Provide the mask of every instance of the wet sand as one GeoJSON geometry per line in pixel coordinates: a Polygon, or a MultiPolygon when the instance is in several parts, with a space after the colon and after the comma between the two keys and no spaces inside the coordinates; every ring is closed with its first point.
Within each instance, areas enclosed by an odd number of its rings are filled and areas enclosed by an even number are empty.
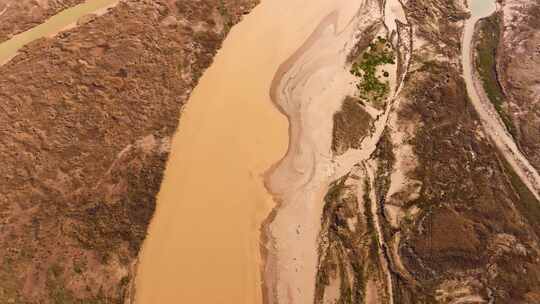
{"type": "Polygon", "coordinates": [[[0,44],[0,65],[4,64],[14,57],[21,48],[27,44],[37,39],[44,37],[51,37],[62,31],[75,27],[78,19],[88,14],[95,14],[99,15],[105,13],[106,9],[115,6],[120,0],[92,0],[67,9],[57,14],[38,26],[19,34],[15,35],[11,39],[0,44]]]}
{"type": "MultiPolygon", "coordinates": [[[[206,71],[192,95],[181,118],[178,132],[173,140],[172,152],[158,199],[157,210],[142,251],[136,283],[136,300],[138,304],[167,303],[196,303],[253,304],[262,302],[260,240],[260,226],[276,204],[264,186],[263,176],[268,169],[285,155],[288,145],[288,124],[286,119],[271,102],[269,94],[272,80],[281,63],[297,50],[322,20],[334,11],[338,6],[351,1],[317,0],[274,0],[265,1],[232,30],[210,68],[206,71]]],[[[343,28],[342,20],[350,20],[350,16],[339,20],[337,27],[343,28]]]]}

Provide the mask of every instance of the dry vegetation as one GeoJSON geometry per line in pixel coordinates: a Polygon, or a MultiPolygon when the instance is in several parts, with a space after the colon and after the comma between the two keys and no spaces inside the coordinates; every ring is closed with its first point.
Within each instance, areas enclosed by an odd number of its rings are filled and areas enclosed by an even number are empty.
{"type": "Polygon", "coordinates": [[[497,63],[496,61],[498,49],[500,43],[501,27],[501,17],[499,12],[479,21],[475,44],[475,66],[488,98],[492,102],[503,121],[506,127],[513,136],[516,137],[516,129],[508,113],[507,104],[500,84],[497,69],[497,63]]]}
{"type": "MultiPolygon", "coordinates": [[[[468,16],[458,1],[410,1],[405,4],[408,18],[415,28],[415,33],[424,43],[421,48],[415,48],[410,72],[406,75],[404,88],[399,97],[403,100],[396,110],[398,114],[397,125],[388,128],[372,157],[378,164],[374,185],[378,205],[385,206],[392,172],[404,169],[395,166],[395,157],[390,139],[397,135],[397,130],[414,128],[413,138],[409,141],[418,162],[410,173],[406,175],[406,183],[413,180],[421,183],[419,195],[408,200],[409,195],[394,195],[391,202],[406,210],[417,208],[416,214],[401,218],[395,228],[383,211],[376,214],[383,225],[382,236],[384,257],[390,264],[394,303],[457,303],[463,301],[502,303],[537,303],[540,295],[540,255],[539,238],[540,204],[500,156],[492,143],[484,134],[478,117],[468,98],[461,75],[460,58],[460,41],[464,18],[468,16]],[[396,247],[397,257],[390,253],[396,247]]],[[[322,220],[324,257],[334,257],[319,269],[328,291],[330,285],[328,278],[341,278],[338,274],[343,265],[363,264],[367,259],[352,254],[370,243],[365,241],[358,245],[352,240],[369,239],[368,229],[352,229],[348,224],[353,213],[358,223],[369,222],[371,215],[361,213],[358,206],[363,206],[369,198],[351,197],[346,182],[339,180],[332,185],[326,199],[325,213],[322,220]],[[343,247],[351,254],[345,260],[342,255],[325,253],[343,247]]],[[[334,136],[335,146],[352,148],[350,139],[364,134],[341,111],[335,117],[335,125],[341,125],[339,136],[334,136]]],[[[493,62],[488,59],[477,63],[485,67],[485,77],[493,77],[493,62]]],[[[347,280],[366,283],[366,271],[349,271],[363,279],[347,280]]],[[[351,294],[365,295],[366,287],[355,291],[351,294]]],[[[350,180],[354,175],[350,173],[344,180],[350,180]]]]}
{"type": "Polygon", "coordinates": [[[4,0],[0,2],[0,43],[19,33],[29,29],[43,22],[48,18],[65,9],[84,2],[84,0],[43,0],[39,1],[33,0],[4,0]]]}
{"type": "Polygon", "coordinates": [[[325,205],[322,218],[321,244],[319,250],[320,255],[315,303],[320,304],[332,303],[347,304],[363,304],[368,293],[375,290],[368,291],[368,282],[373,282],[377,285],[375,298],[385,299],[385,290],[384,273],[379,259],[378,240],[374,225],[374,220],[370,210],[372,201],[369,196],[371,181],[366,176],[365,168],[358,164],[349,174],[332,184],[325,198],[325,205]],[[337,290],[333,290],[330,286],[337,286],[337,290]],[[365,193],[359,198],[358,193],[365,193]]]}
{"type": "Polygon", "coordinates": [[[107,14],[53,39],[41,39],[24,48],[19,56],[0,68],[0,114],[0,177],[0,209],[1,215],[0,248],[0,303],[122,303],[129,300],[136,258],[155,207],[155,200],[168,154],[169,141],[177,126],[181,108],[204,70],[211,62],[230,26],[255,5],[255,1],[161,1],[132,0],[123,2],[107,14]]]}
{"type": "MultiPolygon", "coordinates": [[[[0,88],[0,208],[0,282],[0,303],[123,303],[130,298],[135,261],[155,207],[155,200],[168,154],[169,141],[176,128],[181,109],[202,72],[208,66],[230,27],[256,3],[249,0],[195,1],[184,0],[170,1],[128,0],[109,13],[56,38],[39,40],[24,49],[19,56],[0,69],[0,88]]],[[[315,303],[364,303],[367,297],[387,304],[388,288],[393,290],[394,304],[455,303],[466,296],[496,303],[534,304],[540,302],[540,206],[483,133],[479,120],[469,101],[460,72],[460,42],[463,20],[468,16],[458,0],[411,0],[404,2],[408,19],[426,46],[414,50],[412,69],[406,76],[396,126],[388,127],[370,160],[376,163],[375,179],[370,181],[365,164],[356,164],[346,176],[334,182],[324,200],[315,303]],[[396,167],[396,153],[392,141],[399,127],[413,124],[414,135],[409,143],[418,162],[407,177],[421,184],[418,198],[395,195],[392,202],[403,208],[418,207],[418,212],[399,221],[395,228],[383,210],[396,167]],[[388,286],[383,262],[388,262],[392,286],[388,286]],[[382,236],[375,230],[375,219],[383,224],[382,236]],[[396,248],[397,259],[389,251],[396,248]]],[[[537,74],[540,6],[533,3],[512,16],[500,16],[504,31],[497,37],[497,22],[491,19],[484,21],[478,67],[493,102],[508,113],[517,142],[534,165],[540,169],[540,140],[537,74]]],[[[334,118],[332,151],[337,155],[358,147],[373,121],[356,98],[347,98],[334,118]]],[[[36,9],[31,18],[12,23],[19,18],[8,10],[1,18],[0,41],[74,2],[49,2],[48,10],[36,9]]],[[[381,24],[374,24],[368,36],[357,45],[351,62],[369,46],[381,24]]],[[[504,5],[521,1],[505,0],[504,5]]]]}
{"type": "Polygon", "coordinates": [[[515,0],[503,0],[504,9],[500,16],[499,25],[501,29],[496,59],[498,81],[502,89],[502,93],[505,97],[502,107],[507,115],[512,127],[512,132],[521,150],[536,169],[540,171],[540,71],[538,67],[540,63],[540,52],[538,48],[540,41],[540,5],[537,1],[515,0]]]}
{"type": "MultiPolygon", "coordinates": [[[[414,151],[419,160],[419,165],[415,171],[415,178],[422,181],[421,197],[409,203],[421,207],[420,215],[412,225],[408,227],[400,248],[401,255],[408,269],[413,275],[420,287],[414,288],[411,281],[406,293],[410,303],[418,303],[418,296],[426,301],[451,301],[452,296],[441,297],[441,289],[448,294],[453,294],[448,282],[457,279],[468,283],[469,294],[503,303],[526,303],[526,298],[540,291],[540,282],[536,276],[540,271],[540,265],[536,260],[538,253],[538,237],[534,229],[537,219],[530,218],[530,214],[524,211],[519,192],[511,182],[512,178],[492,144],[481,135],[480,123],[465,93],[465,87],[457,67],[445,62],[431,61],[409,75],[406,93],[412,104],[401,111],[402,119],[406,120],[419,115],[423,125],[418,128],[414,143],[414,151]],[[513,260],[513,268],[508,267],[508,259],[513,260]],[[506,248],[510,242],[515,245],[510,249],[506,248]],[[533,276],[523,276],[524,272],[533,276]]],[[[459,54],[459,47],[450,42],[460,38],[459,31],[452,30],[442,36],[438,44],[447,43],[447,54],[459,54]]],[[[421,28],[431,28],[423,20],[414,18],[421,28]]],[[[440,10],[439,14],[455,14],[440,10]]],[[[453,20],[448,15],[444,20],[453,20]]]]}

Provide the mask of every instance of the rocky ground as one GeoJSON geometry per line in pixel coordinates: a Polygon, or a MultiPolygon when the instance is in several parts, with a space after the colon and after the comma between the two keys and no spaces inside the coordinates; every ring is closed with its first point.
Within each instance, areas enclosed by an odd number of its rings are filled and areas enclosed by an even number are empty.
{"type": "MultiPolygon", "coordinates": [[[[0,68],[0,133],[0,177],[0,209],[1,215],[0,248],[0,303],[129,303],[136,259],[155,207],[155,199],[169,151],[169,141],[176,128],[182,107],[203,71],[208,66],[231,26],[257,3],[251,0],[195,1],[184,0],[172,1],[128,0],[122,2],[106,14],[52,38],[38,40],[23,48],[18,56],[0,68]]],[[[34,25],[39,19],[16,24],[2,32],[3,38],[34,25]]],[[[41,18],[75,2],[39,2],[52,10],[40,13],[41,18]]],[[[9,9],[4,16],[12,16],[23,9],[11,12],[10,3],[0,3],[9,9]]],[[[21,6],[27,2],[13,2],[21,6]]]]}
{"type": "MultiPolygon", "coordinates": [[[[380,303],[501,303],[540,304],[540,204],[491,141],[469,99],[462,74],[461,43],[464,24],[470,14],[463,0],[366,0],[358,3],[336,2],[336,13],[328,16],[300,50],[281,68],[272,96],[291,121],[291,148],[270,184],[283,200],[264,227],[268,243],[264,283],[267,303],[312,302],[319,304],[380,303]],[[339,13],[353,9],[360,11],[342,31],[335,31],[339,13]]],[[[0,67],[0,139],[0,245],[0,303],[132,303],[132,284],[138,254],[152,215],[170,145],[184,103],[232,25],[257,4],[250,0],[197,1],[183,0],[125,0],[106,14],[52,38],[39,40],[25,47],[15,59],[0,67]]],[[[540,6],[529,0],[501,0],[499,13],[481,23],[475,64],[485,90],[524,154],[536,168],[540,169],[538,53],[540,6]]],[[[0,17],[21,22],[1,22],[0,41],[37,23],[75,1],[5,2],[0,2],[0,17]],[[17,17],[24,5],[30,5],[31,19],[17,17]]]]}
{"type": "MultiPolygon", "coordinates": [[[[540,255],[539,238],[540,204],[500,154],[484,131],[477,114],[469,101],[461,74],[461,38],[464,21],[469,15],[463,1],[402,1],[412,37],[411,61],[397,70],[405,71],[403,86],[396,96],[387,100],[392,107],[375,150],[367,160],[359,159],[346,174],[329,184],[322,216],[316,296],[316,303],[537,303],[540,299],[540,255]]],[[[524,29],[512,27],[506,30],[522,38],[523,43],[513,43],[522,55],[500,55],[508,61],[520,61],[510,67],[512,83],[519,83],[506,102],[511,103],[518,95],[521,99],[521,145],[533,162],[538,149],[534,130],[539,124],[533,119],[537,96],[531,93],[537,81],[532,63],[537,53],[534,49],[535,18],[524,17],[524,29]]],[[[364,114],[350,105],[350,99],[345,99],[341,112],[335,115],[333,147],[335,155],[344,154],[343,149],[357,149],[376,132],[357,129],[359,120],[364,114]],[[347,129],[356,134],[347,136],[347,129]]],[[[408,51],[398,43],[393,45],[400,59],[408,51]]],[[[534,14],[535,8],[521,8],[522,14],[534,14]]],[[[377,129],[376,122],[384,116],[375,116],[370,130],[377,129]]],[[[355,55],[368,51],[364,42],[355,55]]],[[[401,39],[406,39],[407,27],[402,25],[401,39]]],[[[370,101],[363,100],[357,107],[365,106],[370,101]]]]}
{"type": "Polygon", "coordinates": [[[84,2],[84,0],[2,0],[0,3],[0,42],[7,40],[18,33],[22,32],[42,23],[49,17],[54,15],[62,10],[84,2]]]}
{"type": "Polygon", "coordinates": [[[533,1],[506,0],[501,2],[502,9],[498,16],[498,26],[491,29],[499,36],[496,55],[496,65],[497,79],[502,97],[501,107],[502,115],[508,115],[509,125],[520,148],[536,169],[540,171],[540,72],[537,67],[540,63],[540,3],[533,1]]]}

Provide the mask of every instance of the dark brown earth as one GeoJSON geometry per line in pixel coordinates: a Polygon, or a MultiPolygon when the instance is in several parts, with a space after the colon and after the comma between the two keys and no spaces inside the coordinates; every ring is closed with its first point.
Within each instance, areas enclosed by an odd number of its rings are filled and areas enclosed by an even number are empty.
{"type": "Polygon", "coordinates": [[[84,2],[84,0],[0,0],[0,13],[5,10],[4,14],[0,14],[0,43],[10,38],[14,35],[29,29],[44,22],[48,18],[65,9],[84,2]]]}
{"type": "Polygon", "coordinates": [[[332,147],[333,152],[338,155],[342,154],[349,149],[358,149],[363,137],[367,135],[370,124],[372,119],[370,115],[362,108],[358,105],[361,101],[352,97],[347,97],[343,102],[341,110],[334,114],[333,138],[332,147]]]}
{"type": "MultiPolygon", "coordinates": [[[[385,269],[380,267],[374,272],[366,271],[365,261],[370,261],[372,266],[382,265],[380,260],[368,258],[369,246],[377,243],[369,239],[382,240],[383,259],[389,263],[393,303],[457,303],[470,297],[465,303],[540,303],[540,204],[527,189],[484,133],[478,117],[466,94],[465,84],[461,76],[460,41],[466,12],[460,9],[459,1],[425,0],[409,0],[405,5],[408,21],[412,23],[414,32],[427,42],[425,48],[414,48],[410,71],[406,77],[397,112],[397,123],[388,127],[370,161],[378,164],[374,181],[368,181],[367,189],[373,186],[378,210],[376,216],[383,227],[382,235],[369,228],[375,216],[364,211],[373,198],[358,195],[351,185],[358,185],[357,168],[352,168],[348,175],[332,184],[325,200],[326,205],[322,220],[320,263],[317,290],[320,304],[332,278],[338,279],[341,287],[339,303],[366,303],[366,282],[385,269]],[[411,145],[416,161],[412,170],[406,172],[406,185],[419,185],[419,194],[410,198],[410,193],[399,192],[387,197],[392,172],[405,170],[395,165],[395,147],[389,139],[399,136],[397,130],[414,126],[412,138],[406,142],[411,145]],[[390,203],[407,211],[416,208],[417,212],[400,220],[397,226],[392,225],[384,208],[390,203]],[[353,218],[356,226],[348,224],[353,218]]],[[[532,86],[539,79],[532,70],[537,53],[532,47],[538,28],[534,30],[537,18],[530,18],[524,29],[515,29],[515,35],[522,37],[521,59],[510,59],[510,55],[503,55],[512,67],[502,65],[513,72],[509,78],[516,87],[509,97],[530,105],[521,107],[523,119],[516,122],[522,133],[521,146],[532,159],[540,150],[536,145],[540,142],[532,130],[540,126],[534,119],[537,95],[531,95],[532,86]]],[[[335,117],[335,125],[342,126],[339,134],[353,132],[359,137],[363,133],[351,125],[353,121],[339,112],[335,117]]],[[[335,147],[350,147],[350,136],[335,136],[335,147]]],[[[380,299],[379,303],[390,303],[389,299],[380,299]]]]}
{"type": "Polygon", "coordinates": [[[371,201],[368,195],[358,198],[356,194],[359,190],[357,185],[348,185],[347,181],[366,181],[358,184],[369,192],[369,185],[365,179],[365,168],[357,166],[346,176],[332,184],[325,198],[325,206],[323,214],[322,233],[326,239],[319,249],[320,255],[315,303],[319,304],[332,303],[325,300],[325,289],[334,279],[339,282],[339,303],[364,303],[367,293],[366,288],[369,281],[376,282],[380,300],[385,298],[384,272],[380,263],[378,252],[378,244],[374,232],[375,227],[369,210],[371,201]]]}
{"type": "Polygon", "coordinates": [[[500,24],[500,41],[497,54],[497,70],[498,78],[504,97],[503,107],[510,117],[514,130],[513,134],[521,150],[536,169],[540,171],[540,71],[538,67],[540,63],[540,5],[539,1],[514,0],[503,0],[502,3],[506,9],[501,15],[500,24]]]}
{"type": "MultiPolygon", "coordinates": [[[[409,93],[415,98],[415,102],[408,111],[420,113],[425,126],[419,129],[415,141],[415,153],[419,156],[420,165],[416,170],[416,178],[423,183],[420,199],[406,204],[416,204],[423,210],[416,223],[403,232],[407,237],[400,246],[401,254],[408,269],[423,287],[416,292],[428,297],[435,297],[435,287],[452,278],[472,282],[481,289],[478,293],[486,295],[490,294],[503,303],[523,303],[526,293],[540,290],[539,280],[520,279],[520,270],[540,274],[540,265],[536,260],[538,253],[538,237],[535,230],[539,219],[519,206],[529,204],[538,208],[537,202],[523,202],[511,176],[491,143],[481,139],[474,133],[480,123],[461,88],[465,85],[456,74],[451,77],[449,83],[440,89],[428,91],[451,67],[442,65],[425,79],[416,83],[416,88],[409,93]],[[516,246],[508,244],[509,249],[498,248],[497,241],[501,238],[523,247],[520,253],[516,246]],[[512,258],[515,268],[509,270],[505,262],[512,258]]],[[[408,113],[404,111],[402,115],[405,119],[408,113]]]]}
{"type": "Polygon", "coordinates": [[[0,233],[0,303],[129,303],[133,294],[131,288],[137,256],[155,206],[155,200],[169,151],[169,142],[177,126],[182,106],[204,70],[208,66],[231,26],[257,3],[251,0],[195,1],[186,0],[170,1],[130,0],[121,3],[105,15],[51,39],[41,39],[25,47],[16,58],[0,68],[0,102],[0,195],[1,228],[0,233]]]}

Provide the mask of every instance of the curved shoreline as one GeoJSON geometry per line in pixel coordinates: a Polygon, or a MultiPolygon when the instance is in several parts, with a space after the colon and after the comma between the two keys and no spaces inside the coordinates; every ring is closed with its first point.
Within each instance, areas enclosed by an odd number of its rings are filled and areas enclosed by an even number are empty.
{"type": "MultiPolygon", "coordinates": [[[[282,79],[298,59],[316,42],[324,28],[330,24],[337,25],[337,10],[326,16],[319,24],[315,30],[299,48],[284,62],[280,65],[273,78],[269,94],[271,102],[280,113],[286,117],[288,124],[288,143],[287,150],[281,159],[276,162],[264,173],[263,180],[265,188],[273,198],[275,205],[270,212],[266,219],[262,222],[260,227],[261,235],[261,244],[260,248],[262,260],[262,265],[261,270],[263,304],[279,302],[277,299],[270,299],[270,292],[266,289],[267,285],[275,286],[278,279],[277,268],[276,264],[267,262],[269,254],[269,249],[263,245],[274,241],[270,231],[270,224],[274,221],[278,211],[283,203],[283,200],[280,193],[274,191],[270,180],[272,175],[277,171],[279,167],[291,154],[291,149],[294,145],[292,136],[293,130],[291,122],[292,116],[284,109],[277,96],[277,91],[282,79]],[[274,280],[267,277],[274,276],[274,280]]],[[[277,293],[274,289],[272,293],[277,293]]]]}
{"type": "Polygon", "coordinates": [[[53,37],[64,31],[77,27],[77,21],[82,17],[86,15],[93,14],[100,16],[106,13],[108,9],[116,6],[122,0],[95,0],[88,1],[64,10],[51,17],[42,23],[23,32],[17,34],[8,40],[0,43],[0,66],[7,63],[16,56],[19,50],[33,41],[45,37],[53,37]]]}
{"type": "Polygon", "coordinates": [[[477,22],[481,19],[488,16],[496,11],[497,7],[494,2],[492,10],[480,15],[474,15],[469,19],[465,23],[462,41],[463,45],[462,52],[463,75],[469,97],[483,125],[485,131],[520,178],[539,201],[540,199],[540,176],[521,152],[512,138],[494,107],[488,99],[478,78],[474,66],[474,44],[477,22]]]}

